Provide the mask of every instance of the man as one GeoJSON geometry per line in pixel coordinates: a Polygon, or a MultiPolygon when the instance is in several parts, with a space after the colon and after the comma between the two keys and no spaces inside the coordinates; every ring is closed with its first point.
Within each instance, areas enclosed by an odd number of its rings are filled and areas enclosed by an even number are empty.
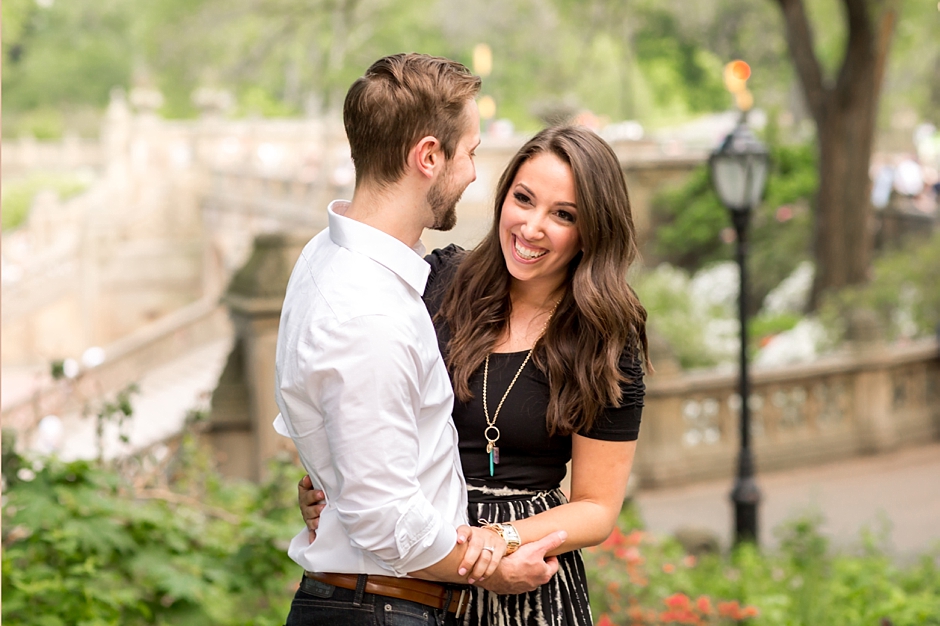
{"type": "Polygon", "coordinates": [[[479,143],[479,117],[474,100],[481,82],[459,63],[426,55],[402,54],[379,59],[349,90],[344,107],[344,120],[357,176],[352,202],[334,201],[329,208],[329,227],[308,243],[292,273],[284,303],[277,344],[277,401],[281,412],[275,427],[293,438],[304,466],[327,497],[315,542],[309,543],[306,529],[293,539],[288,554],[307,571],[293,604],[287,625],[333,622],[338,624],[385,623],[384,613],[401,613],[433,623],[454,623],[463,608],[459,583],[477,583],[498,591],[513,592],[547,582],[558,565],[543,555],[564,541],[564,533],[554,533],[500,562],[507,543],[493,531],[466,526],[466,493],[451,416],[453,395],[430,318],[421,299],[429,271],[419,239],[424,228],[450,229],[456,223],[455,207],[466,186],[476,178],[472,154],[479,143]]]}

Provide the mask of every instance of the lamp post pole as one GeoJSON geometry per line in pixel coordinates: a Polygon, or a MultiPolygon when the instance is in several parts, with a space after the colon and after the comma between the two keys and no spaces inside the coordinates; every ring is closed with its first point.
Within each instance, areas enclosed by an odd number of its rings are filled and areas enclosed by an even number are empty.
{"type": "Polygon", "coordinates": [[[747,273],[746,269],[747,247],[747,238],[751,207],[744,210],[731,212],[736,234],[736,256],[739,269],[739,288],[740,356],[739,390],[740,400],[740,446],[735,484],[731,494],[735,513],[735,544],[744,541],[758,542],[758,527],[757,510],[761,495],[754,477],[754,466],[751,445],[750,413],[748,399],[750,395],[747,350],[748,339],[747,330],[747,273]]]}
{"type": "Polygon", "coordinates": [[[742,114],[741,121],[709,158],[712,182],[721,201],[729,210],[736,233],[736,256],[739,272],[740,371],[739,384],[740,408],[740,444],[735,483],[730,496],[734,506],[735,545],[745,541],[758,542],[758,506],[762,496],[754,478],[755,471],[751,444],[750,387],[747,352],[748,339],[747,326],[747,303],[748,285],[747,274],[748,230],[751,213],[763,195],[768,169],[768,155],[766,147],[751,133],[746,124],[746,115],[742,114]]]}

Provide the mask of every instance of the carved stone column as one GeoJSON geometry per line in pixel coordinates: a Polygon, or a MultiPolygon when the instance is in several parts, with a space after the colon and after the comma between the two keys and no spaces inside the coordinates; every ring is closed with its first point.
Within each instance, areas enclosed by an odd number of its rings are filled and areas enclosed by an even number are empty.
{"type": "Polygon", "coordinates": [[[854,401],[854,414],[858,431],[860,451],[867,453],[879,453],[894,449],[899,443],[898,431],[892,415],[892,387],[888,364],[887,347],[883,340],[883,333],[876,315],[871,311],[860,310],[852,312],[848,321],[848,334],[849,344],[858,361],[859,371],[855,378],[854,401]]]}
{"type": "Polygon", "coordinates": [[[227,475],[256,480],[263,479],[266,461],[280,451],[294,452],[292,441],[274,433],[272,424],[278,412],[274,397],[276,340],[281,309],[289,276],[298,257],[309,236],[297,234],[265,234],[256,237],[252,254],[246,264],[235,274],[223,299],[229,310],[235,330],[235,343],[211,402],[208,435],[216,452],[220,470],[227,475]]]}

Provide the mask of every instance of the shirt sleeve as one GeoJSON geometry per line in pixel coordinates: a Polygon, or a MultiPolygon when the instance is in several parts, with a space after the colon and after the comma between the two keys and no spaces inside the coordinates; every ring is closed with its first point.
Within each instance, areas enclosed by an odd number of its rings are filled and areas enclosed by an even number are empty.
{"type": "Polygon", "coordinates": [[[625,350],[621,356],[619,365],[622,374],[627,380],[621,384],[621,401],[619,406],[605,408],[599,415],[590,429],[579,433],[588,438],[611,441],[633,441],[638,439],[645,392],[642,368],[638,354],[631,350],[625,350]]]}
{"type": "MultiPolygon", "coordinates": [[[[299,348],[300,366],[304,371],[308,397],[319,399],[326,439],[338,487],[328,497],[353,546],[367,553],[381,565],[400,576],[439,562],[456,546],[456,529],[445,521],[421,490],[418,478],[419,440],[417,422],[421,406],[422,361],[414,346],[415,341],[390,316],[372,315],[351,319],[332,330],[314,347],[302,343],[299,348]]],[[[323,433],[295,428],[294,439],[302,459],[322,449],[323,433]]]]}

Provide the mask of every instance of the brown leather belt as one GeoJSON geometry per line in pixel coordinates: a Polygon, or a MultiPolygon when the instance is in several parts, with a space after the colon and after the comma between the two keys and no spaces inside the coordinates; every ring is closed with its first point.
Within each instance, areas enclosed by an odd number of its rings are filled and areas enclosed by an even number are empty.
{"type": "MultiPolygon", "coordinates": [[[[399,578],[376,575],[368,575],[364,592],[418,603],[438,609],[444,609],[460,618],[469,604],[469,586],[449,585],[411,578],[399,578]]],[[[324,583],[351,590],[356,590],[360,575],[352,574],[311,572],[307,571],[305,576],[324,583]]]]}

